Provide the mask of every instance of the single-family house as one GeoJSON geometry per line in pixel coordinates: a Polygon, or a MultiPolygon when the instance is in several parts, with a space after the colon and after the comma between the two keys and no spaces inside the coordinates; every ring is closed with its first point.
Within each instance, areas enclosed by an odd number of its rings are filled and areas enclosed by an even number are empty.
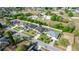
{"type": "Polygon", "coordinates": [[[13,25],[22,25],[23,23],[18,19],[13,20],[11,21],[13,25]]]}
{"type": "Polygon", "coordinates": [[[42,18],[44,20],[50,20],[51,18],[51,16],[45,15],[43,15],[42,18]]]}
{"type": "Polygon", "coordinates": [[[79,13],[79,8],[76,8],[75,11],[77,13],[79,13]]]}
{"type": "Polygon", "coordinates": [[[38,42],[36,42],[32,44],[28,49],[28,51],[40,51],[40,50],[38,46],[38,42]]]}
{"type": "Polygon", "coordinates": [[[38,19],[38,16],[34,15],[30,16],[29,17],[29,18],[34,19],[38,19]]]}
{"type": "Polygon", "coordinates": [[[0,38],[0,47],[7,47],[5,46],[9,45],[9,40],[4,37],[0,38]]]}
{"type": "Polygon", "coordinates": [[[48,31],[47,36],[48,36],[53,40],[57,40],[61,33],[59,32],[54,31],[50,30],[52,31],[48,31]]]}

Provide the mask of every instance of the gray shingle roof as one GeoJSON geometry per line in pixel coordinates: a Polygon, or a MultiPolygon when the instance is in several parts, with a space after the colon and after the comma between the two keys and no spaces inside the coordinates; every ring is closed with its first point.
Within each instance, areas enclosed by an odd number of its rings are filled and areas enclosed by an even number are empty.
{"type": "Polygon", "coordinates": [[[53,37],[58,38],[58,37],[60,33],[61,32],[49,31],[48,34],[49,35],[53,37]]]}

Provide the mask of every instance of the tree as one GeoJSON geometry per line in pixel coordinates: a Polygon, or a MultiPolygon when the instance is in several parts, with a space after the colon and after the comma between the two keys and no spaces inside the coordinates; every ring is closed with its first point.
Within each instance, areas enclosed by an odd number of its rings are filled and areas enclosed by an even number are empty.
{"type": "Polygon", "coordinates": [[[62,21],[62,17],[55,14],[52,16],[51,15],[51,20],[56,21],[62,21]]]}
{"type": "Polygon", "coordinates": [[[22,44],[22,45],[17,46],[16,51],[25,51],[26,49],[26,45],[22,44]]]}
{"type": "Polygon", "coordinates": [[[64,14],[61,10],[60,13],[61,15],[65,15],[64,14]]]}
{"type": "Polygon", "coordinates": [[[67,47],[69,45],[69,41],[66,39],[63,38],[59,39],[57,42],[56,40],[54,45],[59,46],[67,47]]]}
{"type": "Polygon", "coordinates": [[[61,29],[61,31],[64,27],[62,23],[57,23],[59,24],[55,24],[54,27],[54,28],[61,29]]]}
{"type": "Polygon", "coordinates": [[[0,22],[0,29],[3,29],[3,26],[0,22]]]}
{"type": "Polygon", "coordinates": [[[11,25],[11,20],[7,18],[5,20],[6,25],[9,25],[7,26],[11,25]]]}
{"type": "Polygon", "coordinates": [[[61,16],[57,16],[56,19],[58,21],[62,21],[62,17],[61,16]]]}
{"type": "Polygon", "coordinates": [[[14,39],[13,40],[12,32],[8,30],[6,31],[5,31],[4,35],[10,39],[11,45],[15,45],[16,47],[16,43],[14,39]]]}
{"type": "Polygon", "coordinates": [[[31,13],[26,13],[25,16],[31,16],[33,14],[31,13]]]}
{"type": "Polygon", "coordinates": [[[75,30],[74,32],[75,36],[79,36],[79,30],[75,30]]]}
{"type": "Polygon", "coordinates": [[[55,15],[51,16],[51,20],[55,21],[56,20],[56,16],[58,15],[54,14],[55,15]]]}
{"type": "Polygon", "coordinates": [[[68,13],[69,11],[69,9],[67,7],[64,11],[66,12],[64,13],[68,13]]]}
{"type": "Polygon", "coordinates": [[[70,17],[74,16],[73,12],[68,12],[68,16],[70,17]]]}

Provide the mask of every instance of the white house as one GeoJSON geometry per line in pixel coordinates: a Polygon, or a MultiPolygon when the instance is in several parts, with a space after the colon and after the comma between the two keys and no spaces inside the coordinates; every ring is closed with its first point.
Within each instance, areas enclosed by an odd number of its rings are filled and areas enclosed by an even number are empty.
{"type": "Polygon", "coordinates": [[[45,15],[43,15],[42,19],[45,20],[50,20],[51,18],[51,16],[45,15]]]}
{"type": "Polygon", "coordinates": [[[39,17],[35,15],[31,15],[33,16],[29,16],[29,18],[36,19],[39,17]]]}

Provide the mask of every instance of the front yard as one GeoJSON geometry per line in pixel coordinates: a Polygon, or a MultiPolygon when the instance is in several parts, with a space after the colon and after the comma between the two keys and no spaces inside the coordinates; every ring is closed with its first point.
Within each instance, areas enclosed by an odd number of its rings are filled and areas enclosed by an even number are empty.
{"type": "Polygon", "coordinates": [[[18,31],[23,30],[23,28],[19,26],[17,26],[13,28],[14,30],[18,31]]]}
{"type": "Polygon", "coordinates": [[[36,31],[32,29],[28,29],[30,30],[26,30],[22,33],[32,36],[35,36],[36,35],[36,31]]]}
{"type": "Polygon", "coordinates": [[[45,43],[49,44],[52,40],[47,36],[48,35],[44,33],[40,35],[38,39],[44,42],[45,43]]]}

